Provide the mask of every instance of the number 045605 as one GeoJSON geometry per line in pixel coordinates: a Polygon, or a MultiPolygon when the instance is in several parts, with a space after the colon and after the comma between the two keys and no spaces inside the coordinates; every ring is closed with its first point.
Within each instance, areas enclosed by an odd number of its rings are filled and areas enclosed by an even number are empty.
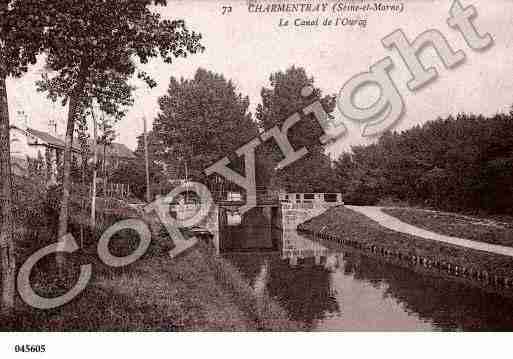
{"type": "Polygon", "coordinates": [[[23,353],[43,353],[46,351],[46,347],[43,343],[43,345],[36,345],[24,344],[22,345],[15,345],[14,347],[14,351],[18,353],[18,352],[23,353]]]}

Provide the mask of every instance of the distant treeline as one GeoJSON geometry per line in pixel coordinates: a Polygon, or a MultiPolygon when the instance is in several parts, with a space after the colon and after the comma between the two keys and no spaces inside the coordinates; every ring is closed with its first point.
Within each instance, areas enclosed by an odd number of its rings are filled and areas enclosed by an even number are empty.
{"type": "Polygon", "coordinates": [[[385,133],[375,144],[353,147],[352,153],[344,153],[336,162],[335,170],[339,189],[344,193],[345,203],[362,204],[375,204],[388,199],[455,211],[483,210],[496,213],[513,213],[513,112],[509,114],[498,114],[490,118],[480,116],[461,114],[454,117],[432,121],[400,133],[385,133]]]}
{"type": "MultiPolygon", "coordinates": [[[[490,118],[464,114],[428,122],[400,133],[386,133],[371,145],[353,147],[351,152],[344,154],[333,163],[319,140],[322,130],[318,123],[306,115],[288,132],[288,138],[295,149],[308,148],[308,154],[282,169],[275,169],[284,156],[275,141],[267,141],[259,146],[256,152],[256,180],[258,188],[293,192],[342,192],[345,203],[360,204],[375,204],[389,200],[454,211],[484,211],[502,213],[513,213],[513,111],[508,114],[498,114],[490,118]]],[[[332,113],[336,106],[336,95],[324,94],[304,68],[293,65],[287,69],[270,73],[268,85],[261,89],[261,98],[254,113],[249,112],[249,98],[237,89],[233,81],[220,74],[200,68],[191,79],[171,78],[167,94],[159,99],[160,111],[148,136],[150,181],[161,192],[167,193],[169,179],[187,179],[208,184],[210,191],[220,192],[240,189],[235,184],[218,176],[206,176],[204,170],[222,158],[229,157],[231,167],[240,173],[244,173],[244,158],[236,154],[237,149],[259,134],[277,126],[281,128],[291,115],[299,113],[315,99],[320,100],[326,112],[332,113]],[[311,86],[314,90],[310,98],[302,97],[301,92],[305,86],[311,86]]],[[[144,199],[146,191],[146,177],[143,136],[140,136],[136,154],[140,160],[111,174],[110,182],[129,183],[133,193],[144,199]]]]}

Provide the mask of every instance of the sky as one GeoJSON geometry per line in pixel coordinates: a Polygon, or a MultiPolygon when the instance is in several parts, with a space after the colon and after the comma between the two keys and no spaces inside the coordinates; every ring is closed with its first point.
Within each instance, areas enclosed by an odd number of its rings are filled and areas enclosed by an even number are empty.
{"type": "MultiPolygon", "coordinates": [[[[395,62],[391,76],[404,101],[405,113],[394,129],[401,130],[438,118],[462,112],[489,115],[508,111],[513,102],[513,0],[462,0],[462,6],[475,5],[478,15],[473,21],[480,34],[490,33],[494,40],[494,45],[484,52],[476,52],[469,48],[460,33],[446,25],[452,0],[415,0],[404,2],[405,8],[402,13],[334,13],[330,11],[320,14],[321,18],[367,18],[367,27],[322,27],[278,26],[280,19],[315,19],[320,13],[249,13],[247,1],[218,1],[170,0],[166,8],[157,8],[164,18],[184,19],[189,29],[202,33],[205,52],[177,60],[172,64],[165,64],[158,59],[142,67],[158,81],[158,88],[149,90],[139,83],[140,87],[135,93],[135,102],[125,118],[116,127],[118,141],[135,150],[136,138],[142,132],[144,115],[150,125],[159,111],[157,99],[165,94],[171,76],[191,78],[199,67],[223,74],[225,78],[232,79],[241,93],[249,96],[252,112],[260,101],[260,89],[269,85],[269,74],[295,65],[304,67],[325,94],[338,94],[345,82],[358,73],[369,71],[369,67],[388,55],[395,62]],[[435,65],[438,71],[438,78],[420,90],[412,92],[405,86],[410,76],[398,53],[382,46],[381,39],[397,29],[402,29],[410,41],[428,29],[437,29],[444,35],[454,50],[463,50],[466,56],[464,63],[450,70],[445,69],[433,50],[428,48],[422,52],[421,58],[426,65],[435,65]],[[231,13],[222,15],[222,6],[232,6],[231,13]]],[[[60,133],[65,129],[66,109],[47,101],[44,94],[37,93],[34,83],[41,75],[42,62],[37,64],[30,72],[20,79],[8,79],[8,89],[11,123],[19,123],[17,111],[22,110],[27,114],[30,126],[42,130],[48,129],[48,118],[57,118],[60,133]]],[[[361,125],[350,121],[336,110],[334,116],[348,127],[348,134],[329,147],[329,151],[335,156],[355,145],[369,143],[369,139],[361,136],[361,125]]],[[[363,106],[372,104],[380,94],[376,88],[370,87],[360,92],[355,101],[363,106]]],[[[292,0],[287,3],[327,3],[332,6],[334,1],[292,0]]],[[[273,1],[259,1],[265,4],[273,1]]]]}

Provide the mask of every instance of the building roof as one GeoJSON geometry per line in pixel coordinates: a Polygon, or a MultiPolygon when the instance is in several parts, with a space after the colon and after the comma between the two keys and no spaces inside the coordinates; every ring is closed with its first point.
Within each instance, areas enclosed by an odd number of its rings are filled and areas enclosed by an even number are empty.
{"type": "MultiPolygon", "coordinates": [[[[105,148],[105,152],[107,157],[114,157],[128,159],[135,159],[136,157],[134,153],[125,145],[120,143],[116,143],[114,142],[110,144],[105,148]]],[[[103,157],[103,149],[104,149],[102,144],[97,145],[98,154],[103,157]]],[[[91,141],[91,145],[92,143],[94,141],[91,141]]]]}
{"type": "MultiPolygon", "coordinates": [[[[32,136],[38,139],[44,144],[61,149],[65,149],[65,144],[64,140],[56,136],[49,134],[49,133],[31,128],[26,128],[26,132],[32,136]]],[[[136,158],[135,154],[125,145],[120,143],[113,142],[107,146],[106,151],[106,155],[109,157],[114,157],[126,159],[132,159],[136,158]]],[[[81,148],[77,138],[74,138],[73,145],[73,150],[78,152],[81,151],[81,148]]],[[[103,145],[99,144],[97,146],[99,156],[103,156],[103,145]]],[[[94,142],[90,139],[89,145],[91,146],[94,142]]],[[[11,126],[11,128],[17,128],[23,131],[23,130],[15,126],[11,126]]]]}
{"type": "Polygon", "coordinates": [[[33,136],[38,138],[49,145],[57,147],[64,148],[66,143],[57,137],[53,136],[48,133],[34,129],[30,128],[27,128],[26,131],[27,132],[33,136]]]}

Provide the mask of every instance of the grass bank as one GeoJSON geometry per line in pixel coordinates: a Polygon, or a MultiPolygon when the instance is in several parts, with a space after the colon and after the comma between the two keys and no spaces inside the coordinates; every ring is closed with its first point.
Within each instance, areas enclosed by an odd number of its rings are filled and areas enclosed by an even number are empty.
{"type": "Polygon", "coordinates": [[[456,267],[465,269],[463,274],[456,270],[457,275],[463,275],[471,277],[477,273],[485,272],[485,276],[500,276],[504,278],[513,278],[513,261],[508,257],[464,248],[417,237],[394,231],[386,228],[371,220],[364,215],[353,211],[343,206],[330,209],[323,214],[308,221],[297,228],[310,233],[318,233],[322,231],[324,238],[336,239],[331,241],[335,243],[343,240],[350,245],[369,251],[379,250],[390,256],[404,261],[417,263],[419,258],[427,259],[428,266],[452,269],[456,267]]]}
{"type": "MultiPolygon", "coordinates": [[[[28,306],[20,298],[16,297],[16,309],[14,318],[0,318],[0,331],[224,331],[297,330],[297,326],[289,320],[286,312],[266,295],[257,296],[235,267],[223,259],[215,256],[210,246],[203,242],[183,253],[179,258],[171,260],[168,254],[173,247],[171,239],[156,217],[133,210],[125,202],[112,199],[97,198],[97,217],[95,229],[90,227],[88,200],[78,189],[72,195],[69,229],[81,249],[66,257],[66,263],[62,274],[57,271],[55,257],[47,256],[33,268],[31,278],[32,288],[40,295],[48,298],[65,294],[76,284],[81,264],[92,264],[93,272],[91,279],[85,290],[68,304],[52,310],[38,310],[28,306]],[[122,268],[108,267],[99,260],[97,252],[98,239],[109,226],[123,219],[142,217],[150,226],[152,234],[151,244],[146,254],[133,264],[122,268]]],[[[36,251],[56,242],[56,236],[61,193],[59,187],[40,194],[41,184],[27,180],[16,182],[19,187],[16,204],[16,256],[18,268],[36,251]]],[[[122,257],[134,252],[139,244],[139,238],[129,230],[123,230],[114,235],[109,243],[109,249],[113,255],[122,257]]],[[[192,234],[184,231],[186,237],[192,234]]]]}
{"type": "MultiPolygon", "coordinates": [[[[93,252],[84,251],[74,258],[68,258],[66,278],[59,277],[52,260],[43,263],[34,270],[33,287],[39,294],[47,297],[62,294],[76,282],[80,263],[93,263],[93,276],[86,290],[64,307],[44,311],[33,309],[17,298],[17,310],[15,319],[9,322],[0,319],[0,329],[12,331],[218,331],[297,330],[297,326],[288,320],[287,313],[268,297],[257,296],[235,268],[223,259],[213,255],[212,250],[204,241],[173,260],[166,254],[171,247],[169,238],[160,237],[153,240],[149,252],[132,265],[122,268],[110,268],[101,263],[93,252]]],[[[128,243],[120,238],[113,240],[113,252],[117,255],[127,255],[137,243],[128,243]]]]}
{"type": "Polygon", "coordinates": [[[513,246],[513,224],[499,221],[451,213],[411,208],[384,208],[383,212],[393,216],[409,224],[428,230],[445,235],[459,237],[472,240],[511,247],[513,246]]]}

